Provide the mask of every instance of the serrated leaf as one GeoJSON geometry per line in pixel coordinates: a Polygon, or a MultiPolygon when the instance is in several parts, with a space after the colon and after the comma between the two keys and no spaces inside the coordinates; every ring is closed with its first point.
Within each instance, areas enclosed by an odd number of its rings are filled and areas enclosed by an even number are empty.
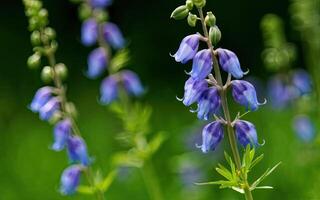
{"type": "Polygon", "coordinates": [[[114,180],[117,174],[117,170],[114,170],[110,172],[104,179],[99,185],[98,183],[98,188],[103,191],[105,191],[103,192],[107,191],[114,180]]]}
{"type": "Polygon", "coordinates": [[[77,191],[82,194],[91,195],[93,195],[95,193],[95,189],[93,188],[94,187],[81,185],[77,187],[77,191]]]}
{"type": "Polygon", "coordinates": [[[274,167],[270,169],[269,168],[259,177],[261,178],[259,178],[251,185],[250,190],[254,190],[261,182],[275,170],[281,163],[280,161],[279,163],[274,166],[274,167]]]}

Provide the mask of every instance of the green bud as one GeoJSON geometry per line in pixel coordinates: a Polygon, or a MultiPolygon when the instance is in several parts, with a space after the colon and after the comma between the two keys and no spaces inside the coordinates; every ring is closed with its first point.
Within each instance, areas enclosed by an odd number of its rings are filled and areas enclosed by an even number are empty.
{"type": "Polygon", "coordinates": [[[174,18],[175,20],[179,20],[183,19],[188,16],[189,11],[186,5],[181,6],[177,7],[173,12],[172,11],[171,18],[174,18]]]}
{"type": "Polygon", "coordinates": [[[186,0],[186,5],[188,9],[188,10],[192,10],[193,8],[193,4],[192,0],[186,0]]]}
{"type": "Polygon", "coordinates": [[[64,65],[66,64],[60,63],[56,65],[55,68],[55,72],[57,76],[63,80],[67,78],[68,72],[68,70],[66,66],[64,65]]]}
{"type": "Polygon", "coordinates": [[[106,21],[108,20],[108,16],[107,12],[102,9],[95,9],[93,14],[95,17],[98,23],[99,22],[101,23],[106,21]]]}
{"type": "Polygon", "coordinates": [[[51,40],[55,39],[56,35],[56,33],[54,29],[50,27],[46,27],[44,30],[44,34],[48,37],[49,40],[51,40]]]}
{"type": "Polygon", "coordinates": [[[198,19],[197,15],[195,15],[191,13],[190,12],[187,19],[189,26],[194,27],[195,27],[197,22],[197,17],[198,19]]]}
{"type": "Polygon", "coordinates": [[[29,30],[31,31],[35,30],[38,26],[38,21],[37,17],[31,17],[29,20],[29,30]]]}
{"type": "Polygon", "coordinates": [[[53,67],[47,66],[45,66],[42,70],[41,74],[41,78],[43,82],[48,83],[52,81],[54,77],[54,72],[52,68],[53,67]]]}
{"type": "Polygon", "coordinates": [[[36,30],[37,31],[33,31],[31,35],[31,40],[30,38],[32,45],[37,46],[41,45],[41,36],[40,32],[36,30]]]}
{"type": "Polygon", "coordinates": [[[57,123],[57,122],[61,120],[62,116],[62,113],[60,111],[56,111],[58,112],[55,112],[49,120],[49,123],[53,125],[57,123]]]}
{"type": "Polygon", "coordinates": [[[78,114],[77,110],[75,106],[72,102],[67,102],[66,105],[66,112],[72,116],[72,117],[77,118],[78,114]]]}
{"type": "Polygon", "coordinates": [[[210,28],[209,33],[209,37],[213,45],[215,45],[220,41],[221,37],[221,32],[217,26],[214,26],[210,28]]]}
{"type": "Polygon", "coordinates": [[[39,12],[38,15],[41,20],[46,20],[48,17],[48,11],[46,9],[42,8],[39,12]]]}
{"type": "Polygon", "coordinates": [[[193,4],[198,8],[203,8],[206,4],[206,0],[193,0],[193,4]]]}
{"type": "Polygon", "coordinates": [[[27,65],[28,65],[30,69],[35,69],[39,67],[41,63],[41,54],[37,52],[35,53],[28,58],[27,65]]]}
{"type": "Polygon", "coordinates": [[[205,21],[207,25],[207,26],[211,27],[216,25],[216,18],[213,14],[212,12],[207,12],[207,16],[205,17],[205,21]]]}
{"type": "Polygon", "coordinates": [[[81,20],[85,20],[89,18],[91,15],[91,9],[89,5],[84,3],[85,4],[83,4],[79,7],[79,11],[78,14],[79,12],[79,17],[81,20]]]}

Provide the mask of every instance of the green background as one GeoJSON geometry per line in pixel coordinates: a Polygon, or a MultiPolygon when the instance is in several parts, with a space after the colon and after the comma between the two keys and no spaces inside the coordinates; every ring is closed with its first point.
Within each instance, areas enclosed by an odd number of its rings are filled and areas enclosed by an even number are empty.
{"type": "MultiPolygon", "coordinates": [[[[189,28],[184,21],[176,21],[168,19],[172,10],[184,2],[179,0],[154,1],[138,0],[115,0],[110,12],[111,20],[120,26],[129,42],[132,56],[130,67],[137,72],[148,89],[148,94],[141,100],[153,106],[152,129],[166,131],[169,137],[153,159],[162,187],[165,199],[182,199],[186,200],[211,199],[242,199],[240,195],[230,190],[219,190],[217,186],[198,186],[183,181],[182,174],[197,177],[191,181],[203,181],[216,180],[221,177],[213,170],[217,163],[223,162],[223,148],[229,151],[226,139],[218,150],[205,155],[195,148],[195,137],[197,142],[203,124],[179,102],[174,97],[183,95],[183,87],[186,76],[183,70],[190,70],[190,66],[177,63],[168,54],[174,53],[183,37],[198,30],[189,28]],[[183,173],[180,164],[186,162],[197,168],[183,173]]],[[[46,123],[39,120],[37,115],[30,112],[27,108],[36,89],[42,85],[39,79],[39,71],[31,71],[26,66],[26,60],[32,52],[27,27],[27,22],[21,2],[12,0],[2,0],[0,8],[0,159],[0,200],[22,200],[92,199],[88,196],[77,195],[70,197],[62,197],[58,192],[60,174],[68,164],[65,154],[51,151],[49,147],[52,142],[52,127],[46,123]]],[[[76,105],[80,114],[78,121],[91,155],[95,158],[94,169],[100,169],[103,175],[108,171],[111,154],[121,148],[115,138],[121,130],[121,122],[107,109],[97,103],[100,80],[88,80],[84,75],[86,67],[86,57],[90,50],[80,44],[80,23],[77,16],[77,8],[66,0],[46,0],[43,5],[49,10],[50,25],[57,30],[59,46],[57,57],[58,62],[64,62],[70,69],[68,83],[68,96],[76,105]]],[[[245,118],[255,123],[261,142],[264,138],[266,144],[257,151],[265,154],[265,158],[252,173],[252,177],[258,177],[268,167],[282,160],[282,165],[263,183],[276,188],[270,191],[254,191],[255,199],[291,199],[295,200],[320,199],[317,188],[320,183],[319,160],[319,153],[315,144],[307,144],[300,142],[291,129],[293,114],[291,110],[275,111],[266,106],[245,118]]],[[[297,34],[290,29],[290,22],[287,10],[289,2],[273,0],[265,1],[241,0],[213,0],[207,2],[207,7],[215,13],[222,36],[221,46],[235,51],[240,59],[242,66],[249,68],[251,74],[259,78],[264,82],[270,74],[263,68],[260,55],[263,45],[259,24],[263,15],[270,12],[278,14],[286,20],[288,37],[293,41],[297,41],[297,34]]],[[[135,199],[140,200],[149,199],[144,182],[138,169],[124,169],[106,194],[106,199],[135,199]]],[[[243,108],[232,106],[233,113],[243,108]]],[[[260,90],[259,97],[264,98],[264,90],[260,90]]]]}

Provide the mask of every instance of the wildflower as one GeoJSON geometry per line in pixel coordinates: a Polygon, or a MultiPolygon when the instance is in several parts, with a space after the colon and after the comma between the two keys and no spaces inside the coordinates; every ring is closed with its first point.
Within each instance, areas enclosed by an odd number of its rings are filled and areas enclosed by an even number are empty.
{"type": "Polygon", "coordinates": [[[101,96],[100,101],[104,104],[109,104],[113,101],[118,97],[118,92],[117,77],[116,77],[113,75],[106,77],[102,82],[100,89],[101,96]]]}
{"type": "Polygon", "coordinates": [[[115,49],[120,49],[124,47],[125,43],[125,41],[121,32],[117,25],[109,22],[105,24],[103,28],[103,35],[106,41],[115,49]]]}
{"type": "Polygon", "coordinates": [[[52,96],[53,88],[48,86],[44,86],[46,87],[40,87],[42,88],[38,89],[30,105],[30,109],[34,112],[38,112],[42,106],[44,106],[49,100],[52,96]]]}
{"type": "Polygon", "coordinates": [[[221,103],[221,101],[220,96],[218,91],[215,87],[211,87],[202,92],[198,101],[198,107],[197,112],[198,110],[197,118],[207,120],[217,112],[220,107],[221,103]]]}
{"type": "Polygon", "coordinates": [[[247,121],[241,120],[237,120],[235,123],[234,127],[235,129],[235,133],[237,137],[239,143],[244,147],[245,147],[249,144],[254,147],[259,145],[258,142],[256,130],[254,125],[251,123],[247,121]]]}
{"type": "Polygon", "coordinates": [[[133,72],[129,70],[125,70],[121,72],[122,80],[124,84],[124,86],[128,93],[129,93],[135,96],[139,96],[143,94],[144,90],[139,78],[136,73],[133,72]]]}
{"type": "Polygon", "coordinates": [[[194,57],[198,50],[199,44],[199,35],[195,34],[187,36],[182,40],[178,50],[173,56],[175,58],[176,62],[180,62],[184,64],[185,63],[190,60],[194,57]]]}
{"type": "Polygon", "coordinates": [[[206,81],[204,80],[194,80],[191,76],[186,82],[184,88],[184,97],[181,99],[177,99],[183,101],[183,103],[185,106],[189,106],[194,103],[197,102],[202,92],[208,88],[208,85],[206,81]]]}
{"type": "Polygon", "coordinates": [[[223,124],[219,121],[215,121],[211,123],[210,123],[204,127],[203,131],[202,132],[202,145],[198,146],[202,151],[203,153],[207,153],[210,151],[214,151],[222,139],[224,134],[223,129],[224,129],[223,124]]]}
{"type": "Polygon", "coordinates": [[[258,109],[259,105],[261,105],[258,101],[256,91],[253,85],[250,83],[246,81],[240,80],[235,80],[231,82],[232,88],[232,95],[235,101],[241,105],[245,106],[247,110],[251,110],[254,111],[258,109]]]}
{"type": "Polygon", "coordinates": [[[309,142],[314,138],[315,134],[315,129],[314,125],[308,116],[302,115],[300,115],[295,117],[293,126],[296,133],[298,137],[302,140],[306,142],[309,142]]]}
{"type": "Polygon", "coordinates": [[[95,19],[89,19],[85,21],[84,21],[81,28],[81,40],[83,45],[88,46],[92,45],[97,41],[98,33],[98,25],[95,19]]]}
{"type": "Polygon", "coordinates": [[[291,86],[285,83],[281,76],[275,76],[271,78],[268,83],[268,95],[271,101],[272,106],[277,109],[280,109],[286,107],[290,102],[295,95],[294,96],[295,91],[291,86]]]}
{"type": "Polygon", "coordinates": [[[302,70],[299,70],[295,71],[292,77],[292,82],[293,86],[297,88],[301,96],[302,95],[307,94],[311,92],[312,87],[312,83],[311,79],[309,75],[306,71],[302,70]]]}
{"type": "Polygon", "coordinates": [[[61,177],[61,181],[60,192],[65,195],[69,195],[74,193],[79,184],[81,172],[81,166],[77,165],[72,165],[64,170],[61,177]]]}
{"type": "Polygon", "coordinates": [[[102,72],[106,69],[107,65],[107,55],[105,50],[101,47],[92,51],[88,57],[88,71],[87,73],[88,77],[93,78],[97,78],[98,76],[102,74],[102,72]]]}
{"type": "Polygon", "coordinates": [[[209,49],[205,49],[200,51],[194,56],[192,70],[190,73],[191,77],[192,77],[197,80],[205,79],[210,73],[212,69],[212,57],[211,52],[209,49]]]}
{"type": "Polygon", "coordinates": [[[40,119],[46,121],[50,120],[53,115],[57,112],[59,112],[60,106],[60,102],[57,97],[52,97],[49,101],[39,109],[40,119]]]}
{"type": "Polygon", "coordinates": [[[88,0],[90,1],[90,5],[95,8],[103,8],[111,5],[112,1],[113,0],[88,0]]]}
{"type": "Polygon", "coordinates": [[[78,136],[71,136],[70,138],[69,136],[67,143],[69,159],[72,161],[70,162],[79,162],[83,165],[86,166],[90,164],[90,160],[87,152],[87,148],[84,140],[78,136]]]}
{"type": "Polygon", "coordinates": [[[71,136],[72,126],[71,121],[68,119],[64,119],[56,124],[54,130],[54,144],[52,145],[52,149],[56,151],[61,151],[65,146],[69,137],[71,136]]]}
{"type": "Polygon", "coordinates": [[[244,73],[241,68],[240,63],[236,54],[229,50],[220,48],[216,50],[218,54],[219,58],[219,62],[222,69],[228,73],[229,73],[234,77],[238,79],[242,78],[244,74],[244,73]]]}

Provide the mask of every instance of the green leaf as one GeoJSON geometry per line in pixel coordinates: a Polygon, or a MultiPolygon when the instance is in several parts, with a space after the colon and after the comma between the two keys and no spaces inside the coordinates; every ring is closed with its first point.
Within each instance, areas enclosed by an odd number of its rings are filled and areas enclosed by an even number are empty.
{"type": "Polygon", "coordinates": [[[242,194],[244,194],[244,190],[238,187],[231,187],[232,190],[233,188],[233,190],[242,194]]]}
{"type": "Polygon", "coordinates": [[[110,63],[110,68],[111,68],[113,72],[115,72],[119,71],[119,70],[127,65],[130,59],[130,51],[126,48],[124,48],[116,53],[113,57],[110,63]]]}
{"type": "Polygon", "coordinates": [[[220,185],[220,188],[229,188],[229,187],[231,188],[233,186],[237,186],[237,183],[225,180],[221,180],[217,181],[207,182],[199,183],[195,183],[195,184],[200,186],[205,185],[220,185]]]}
{"type": "Polygon", "coordinates": [[[273,187],[271,186],[259,186],[254,189],[273,189],[273,187]]]}
{"type": "Polygon", "coordinates": [[[261,155],[257,157],[257,158],[252,161],[250,168],[251,169],[263,159],[264,155],[265,154],[261,154],[261,155]]]}
{"type": "Polygon", "coordinates": [[[230,171],[220,164],[218,164],[218,168],[217,166],[216,171],[227,179],[231,181],[232,180],[234,180],[232,173],[230,171]]]}
{"type": "Polygon", "coordinates": [[[77,187],[77,191],[82,194],[91,195],[93,195],[95,193],[95,189],[93,188],[94,187],[81,185],[77,187]]]}
{"type": "Polygon", "coordinates": [[[150,142],[148,144],[147,148],[147,152],[148,156],[150,156],[154,154],[160,147],[165,140],[166,140],[167,136],[165,136],[164,132],[160,132],[155,136],[154,136],[150,142]]]}
{"type": "Polygon", "coordinates": [[[279,163],[274,166],[274,167],[270,169],[269,168],[259,177],[261,178],[259,178],[251,185],[250,190],[254,190],[261,182],[275,170],[281,163],[280,161],[279,163]]]}
{"type": "Polygon", "coordinates": [[[112,171],[106,176],[102,182],[98,184],[98,188],[102,191],[104,192],[107,191],[114,180],[117,174],[117,170],[114,170],[112,171]]]}
{"type": "Polygon", "coordinates": [[[139,158],[135,154],[127,152],[122,152],[114,154],[113,159],[112,157],[112,162],[114,166],[119,166],[134,167],[141,168],[143,165],[143,161],[139,158]]]}

